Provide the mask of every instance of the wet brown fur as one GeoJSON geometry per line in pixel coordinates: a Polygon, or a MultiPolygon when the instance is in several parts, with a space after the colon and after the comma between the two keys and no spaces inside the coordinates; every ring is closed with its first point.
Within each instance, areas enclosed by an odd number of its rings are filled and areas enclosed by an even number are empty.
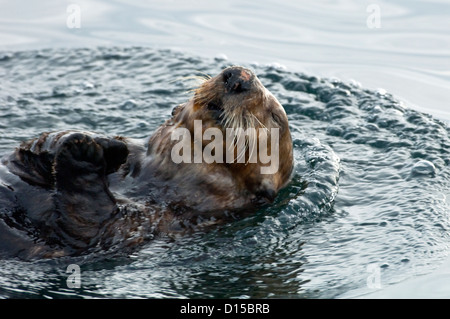
{"type": "MultiPolygon", "coordinates": [[[[188,102],[175,108],[171,116],[149,139],[147,145],[122,137],[109,138],[88,132],[67,132],[44,133],[39,138],[25,142],[12,154],[4,158],[0,169],[0,256],[18,256],[24,259],[43,258],[82,254],[86,252],[116,248],[124,250],[135,247],[154,236],[181,233],[195,229],[201,229],[224,222],[240,212],[250,212],[261,205],[272,202],[278,192],[289,180],[293,165],[292,144],[287,117],[281,105],[250,70],[234,66],[225,70],[215,77],[205,79],[188,102]],[[265,128],[269,133],[271,128],[279,128],[279,170],[274,174],[265,175],[260,173],[261,163],[216,163],[174,163],[171,159],[171,149],[177,141],[170,140],[173,130],[180,127],[187,128],[194,136],[194,120],[202,120],[202,133],[209,127],[220,128],[226,137],[226,127],[265,128]],[[232,69],[238,82],[229,83],[225,77],[232,69]],[[235,94],[242,82],[246,89],[235,94]]],[[[252,151],[246,146],[245,157],[249,158],[252,151]]],[[[255,139],[265,138],[258,134],[255,139]]],[[[202,141],[204,147],[209,141],[202,141]]],[[[226,146],[224,142],[223,147],[226,155],[226,146]]]]}

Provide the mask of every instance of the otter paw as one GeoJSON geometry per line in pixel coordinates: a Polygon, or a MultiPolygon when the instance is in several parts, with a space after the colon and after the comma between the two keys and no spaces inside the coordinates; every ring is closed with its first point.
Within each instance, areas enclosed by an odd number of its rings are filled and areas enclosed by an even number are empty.
{"type": "Polygon", "coordinates": [[[105,168],[105,164],[103,148],[95,142],[93,138],[88,135],[80,133],[74,133],[65,138],[60,146],[55,159],[56,165],[56,173],[60,169],[68,170],[69,169],[75,169],[78,174],[80,170],[91,171],[97,170],[105,168]]]}
{"type": "Polygon", "coordinates": [[[129,151],[127,145],[123,142],[117,139],[106,138],[102,137],[97,137],[93,140],[102,147],[107,167],[106,168],[106,173],[108,174],[117,171],[121,165],[125,163],[128,157],[129,151]]]}

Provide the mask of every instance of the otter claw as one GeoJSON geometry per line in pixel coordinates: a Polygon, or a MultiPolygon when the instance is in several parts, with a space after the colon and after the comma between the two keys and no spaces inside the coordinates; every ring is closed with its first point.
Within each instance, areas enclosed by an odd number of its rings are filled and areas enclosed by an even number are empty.
{"type": "Polygon", "coordinates": [[[95,165],[95,166],[103,164],[103,150],[101,146],[96,143],[90,136],[80,133],[74,133],[66,138],[60,147],[57,157],[57,162],[64,158],[70,162],[87,162],[95,165]]]}

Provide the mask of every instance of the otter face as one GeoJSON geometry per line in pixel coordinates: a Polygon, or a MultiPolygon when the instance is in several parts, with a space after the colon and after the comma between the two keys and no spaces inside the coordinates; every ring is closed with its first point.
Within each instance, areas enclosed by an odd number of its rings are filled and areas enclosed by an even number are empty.
{"type": "MultiPolygon", "coordinates": [[[[234,129],[234,141],[242,141],[236,132],[242,132],[235,129],[240,129],[250,133],[244,136],[245,154],[235,149],[235,164],[229,165],[230,169],[245,177],[246,187],[257,193],[261,192],[271,199],[272,195],[276,193],[288,180],[293,167],[292,143],[287,116],[282,106],[277,100],[262,84],[255,74],[247,68],[234,66],[225,69],[218,75],[204,82],[195,92],[192,106],[197,119],[201,119],[203,124],[203,131],[211,127],[219,127],[227,135],[227,130],[234,129]],[[267,166],[260,156],[254,152],[272,154],[271,165],[276,160],[276,167],[267,174],[261,174],[261,166],[267,166]],[[260,145],[267,145],[267,149],[263,151],[260,145]],[[250,159],[256,154],[256,162],[250,159]],[[246,161],[239,161],[244,156],[246,161]]],[[[229,144],[223,144],[224,152],[229,148],[229,144]]]]}
{"type": "MultiPolygon", "coordinates": [[[[287,183],[290,177],[293,167],[292,143],[287,116],[282,106],[277,100],[262,84],[252,71],[242,67],[234,66],[225,69],[218,75],[204,81],[196,90],[192,99],[174,110],[173,117],[169,122],[167,132],[181,128],[190,134],[193,138],[184,139],[176,144],[176,151],[170,154],[179,154],[179,149],[183,148],[183,156],[193,150],[195,154],[203,155],[204,161],[202,167],[209,171],[213,171],[226,169],[233,177],[237,184],[237,188],[272,201],[279,189],[287,183]]],[[[203,163],[187,154],[186,161],[178,157],[177,162],[184,162],[203,163]]]]}
{"type": "Polygon", "coordinates": [[[262,84],[256,76],[251,70],[241,67],[234,66],[225,69],[218,75],[206,81],[195,91],[195,95],[193,99],[193,107],[201,119],[213,120],[215,126],[220,125],[223,129],[230,128],[241,128],[246,129],[250,127],[257,128],[278,128],[282,131],[288,131],[288,120],[285,112],[282,106],[276,99],[262,84]]]}

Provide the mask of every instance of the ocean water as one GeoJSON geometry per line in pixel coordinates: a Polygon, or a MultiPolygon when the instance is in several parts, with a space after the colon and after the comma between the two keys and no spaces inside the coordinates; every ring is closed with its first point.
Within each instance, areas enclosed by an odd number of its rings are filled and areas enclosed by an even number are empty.
{"type": "Polygon", "coordinates": [[[449,237],[449,158],[450,36],[450,4],[443,1],[358,2],[354,1],[282,2],[261,1],[257,2],[155,1],[143,4],[137,1],[43,1],[38,4],[32,1],[0,2],[0,155],[7,154],[23,140],[38,136],[41,132],[73,128],[139,138],[150,135],[170,114],[173,107],[189,98],[187,92],[194,84],[187,77],[204,73],[214,75],[227,65],[240,64],[252,68],[264,84],[282,103],[288,115],[294,142],[296,166],[293,181],[279,196],[273,206],[251,217],[226,225],[206,234],[198,234],[175,241],[155,240],[130,256],[66,259],[28,263],[15,260],[0,260],[0,297],[49,298],[81,297],[220,298],[322,298],[450,296],[448,271],[449,237]],[[80,265],[82,288],[68,288],[66,266],[75,263],[80,265]],[[79,9],[79,28],[71,13],[72,3],[79,9]],[[370,20],[373,8],[380,10],[379,20],[370,20]]]}

